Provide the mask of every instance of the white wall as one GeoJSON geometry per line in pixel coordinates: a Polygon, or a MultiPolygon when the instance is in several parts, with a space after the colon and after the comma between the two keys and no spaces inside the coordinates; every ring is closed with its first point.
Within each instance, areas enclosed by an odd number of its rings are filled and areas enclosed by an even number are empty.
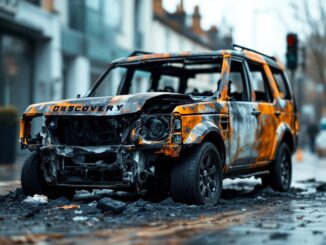
{"type": "Polygon", "coordinates": [[[134,46],[134,41],[133,37],[134,33],[134,1],[132,0],[120,0],[123,2],[122,5],[123,13],[122,22],[121,29],[117,37],[117,42],[120,47],[126,50],[133,50],[134,46]]]}
{"type": "Polygon", "coordinates": [[[87,58],[80,56],[73,58],[69,63],[67,71],[67,79],[66,83],[67,89],[67,98],[75,98],[79,93],[82,97],[89,89],[90,85],[90,62],[87,58]]]}
{"type": "Polygon", "coordinates": [[[148,45],[148,49],[154,52],[173,52],[192,51],[190,52],[199,51],[208,51],[209,49],[199,44],[184,36],[156,20],[154,20],[150,26],[151,34],[150,38],[150,42],[148,45]]]}
{"type": "Polygon", "coordinates": [[[144,26],[142,27],[143,33],[143,49],[146,51],[153,52],[152,46],[151,46],[153,42],[152,37],[153,39],[152,27],[151,29],[153,17],[153,13],[152,8],[153,10],[152,4],[152,0],[142,0],[143,2],[141,8],[142,6],[142,10],[139,12],[142,12],[143,16],[142,15],[143,20],[143,24],[144,26]]]}
{"type": "Polygon", "coordinates": [[[57,0],[55,1],[54,2],[54,6],[55,10],[59,12],[59,16],[61,24],[65,26],[68,26],[69,22],[69,17],[68,1],[64,0],[57,0]]]}

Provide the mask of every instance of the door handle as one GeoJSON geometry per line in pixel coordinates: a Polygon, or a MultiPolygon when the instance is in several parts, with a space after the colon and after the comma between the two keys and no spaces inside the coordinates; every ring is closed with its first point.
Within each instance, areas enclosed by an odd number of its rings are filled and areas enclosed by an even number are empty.
{"type": "Polygon", "coordinates": [[[262,113],[260,111],[254,110],[250,113],[255,116],[258,116],[262,113]]]}
{"type": "Polygon", "coordinates": [[[281,112],[280,111],[276,111],[274,112],[275,116],[279,117],[281,114],[281,112]]]}

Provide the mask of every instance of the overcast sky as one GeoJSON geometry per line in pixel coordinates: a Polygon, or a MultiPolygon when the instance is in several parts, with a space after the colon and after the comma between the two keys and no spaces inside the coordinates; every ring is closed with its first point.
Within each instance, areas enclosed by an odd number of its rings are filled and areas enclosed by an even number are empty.
{"type": "MultiPolygon", "coordinates": [[[[222,31],[226,25],[231,26],[233,30],[234,43],[252,48],[265,53],[279,57],[284,62],[286,33],[291,31],[295,32],[300,30],[300,23],[294,19],[294,10],[290,5],[292,1],[299,2],[294,0],[184,0],[185,9],[187,13],[193,13],[193,7],[199,4],[202,16],[202,26],[207,30],[212,24],[216,24],[222,31]]],[[[164,7],[169,11],[175,11],[176,5],[181,0],[163,0],[164,7]]]]}

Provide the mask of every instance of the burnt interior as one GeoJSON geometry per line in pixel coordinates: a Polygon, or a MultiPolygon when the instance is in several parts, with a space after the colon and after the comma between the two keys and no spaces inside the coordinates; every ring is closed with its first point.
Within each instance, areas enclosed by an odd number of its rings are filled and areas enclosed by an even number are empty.
{"type": "Polygon", "coordinates": [[[150,100],[145,104],[144,109],[143,109],[146,114],[152,114],[161,113],[163,114],[168,113],[172,113],[175,107],[182,105],[189,104],[195,102],[188,96],[178,95],[172,96],[162,95],[164,96],[159,96],[154,98],[150,100]]]}

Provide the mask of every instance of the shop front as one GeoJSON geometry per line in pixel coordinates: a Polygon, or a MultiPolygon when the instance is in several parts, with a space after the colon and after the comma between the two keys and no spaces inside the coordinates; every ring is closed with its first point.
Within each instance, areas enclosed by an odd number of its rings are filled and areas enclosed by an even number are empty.
{"type": "MultiPolygon", "coordinates": [[[[60,47],[56,47],[56,40],[60,39],[58,35],[59,31],[58,27],[59,23],[56,16],[44,10],[39,6],[26,1],[12,0],[1,1],[0,8],[0,126],[3,130],[0,145],[2,147],[15,148],[14,152],[20,152],[17,133],[19,125],[19,117],[30,104],[42,101],[50,100],[61,95],[56,93],[56,88],[53,81],[60,80],[61,61],[60,58],[60,47]],[[4,128],[11,128],[11,134],[4,128]]],[[[9,155],[9,151],[1,149],[0,158],[6,155],[9,155]]]]}

